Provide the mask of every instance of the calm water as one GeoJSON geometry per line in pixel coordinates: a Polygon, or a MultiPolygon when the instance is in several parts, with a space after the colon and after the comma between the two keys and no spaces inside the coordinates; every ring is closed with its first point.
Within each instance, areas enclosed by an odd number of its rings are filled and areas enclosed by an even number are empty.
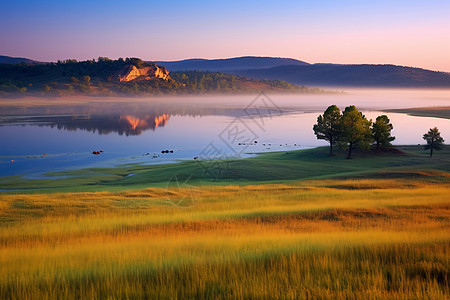
{"type": "Polygon", "coordinates": [[[103,99],[98,103],[76,102],[70,105],[10,105],[2,107],[0,119],[0,176],[25,175],[30,178],[40,178],[47,172],[86,167],[111,167],[123,164],[134,163],[153,164],[197,159],[212,159],[226,157],[246,157],[256,152],[271,151],[282,151],[328,145],[325,141],[318,141],[311,130],[318,114],[332,104],[337,104],[341,109],[353,103],[369,118],[374,119],[381,114],[387,114],[394,126],[395,144],[423,144],[422,135],[431,127],[437,126],[446,141],[450,141],[450,120],[410,116],[403,114],[379,112],[383,109],[431,106],[450,106],[450,94],[446,92],[422,92],[406,93],[402,91],[353,91],[345,95],[329,96],[242,96],[193,98],[125,99],[121,103],[114,99],[103,99]],[[105,151],[96,156],[93,151],[105,151]]]}

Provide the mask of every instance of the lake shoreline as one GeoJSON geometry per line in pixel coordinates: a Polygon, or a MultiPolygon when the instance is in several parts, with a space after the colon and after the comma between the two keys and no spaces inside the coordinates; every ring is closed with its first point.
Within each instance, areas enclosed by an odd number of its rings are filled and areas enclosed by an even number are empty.
{"type": "Polygon", "coordinates": [[[0,194],[9,194],[3,189],[22,189],[21,192],[58,191],[111,191],[155,187],[166,188],[175,179],[183,183],[187,178],[192,184],[209,185],[245,185],[252,184],[285,183],[316,179],[357,178],[422,178],[426,180],[437,178],[446,181],[450,180],[450,149],[446,148],[438,153],[430,160],[423,146],[411,145],[392,147],[397,150],[378,153],[361,151],[356,151],[354,159],[350,160],[345,159],[345,151],[337,150],[334,157],[328,157],[328,147],[319,147],[302,150],[261,153],[254,157],[221,161],[216,161],[209,171],[201,165],[212,161],[181,161],[173,164],[131,165],[121,167],[76,169],[60,172],[53,172],[51,176],[63,176],[58,179],[47,180],[41,179],[27,179],[20,176],[0,177],[0,194]],[[206,171],[216,174],[216,178],[209,176],[206,171]]]}
{"type": "Polygon", "coordinates": [[[450,119],[450,106],[434,107],[420,107],[414,108],[394,109],[390,109],[384,110],[382,111],[397,113],[404,113],[412,116],[427,117],[433,117],[437,118],[450,119]]]}
{"type": "MultiPolygon", "coordinates": [[[[430,128],[438,127],[444,139],[449,141],[450,125],[447,117],[435,118],[435,112],[449,111],[450,94],[443,91],[391,89],[379,90],[353,89],[348,94],[339,96],[303,95],[290,96],[275,94],[248,95],[242,96],[219,95],[165,96],[146,98],[134,97],[130,98],[112,97],[97,98],[83,97],[56,98],[47,100],[39,98],[0,100],[2,115],[0,119],[0,137],[5,141],[0,152],[0,173],[3,177],[13,175],[27,175],[39,180],[40,175],[55,171],[71,170],[83,168],[104,169],[127,163],[152,164],[164,164],[170,160],[190,161],[203,155],[208,146],[215,145],[224,155],[242,157],[242,153],[283,152],[328,145],[324,140],[317,140],[312,129],[319,115],[331,104],[336,104],[341,110],[354,103],[365,116],[373,121],[380,115],[387,114],[394,127],[392,135],[396,137],[394,144],[403,145],[415,145],[423,143],[422,135],[430,128]],[[241,140],[229,136],[229,129],[247,129],[248,136],[241,140]],[[424,117],[413,117],[408,106],[415,107],[414,114],[424,117]],[[418,107],[426,102],[426,108],[418,107]]],[[[121,178],[112,173],[114,180],[121,178]]],[[[84,185],[91,181],[79,181],[84,185]]],[[[107,177],[105,183],[112,179],[107,177]]]]}

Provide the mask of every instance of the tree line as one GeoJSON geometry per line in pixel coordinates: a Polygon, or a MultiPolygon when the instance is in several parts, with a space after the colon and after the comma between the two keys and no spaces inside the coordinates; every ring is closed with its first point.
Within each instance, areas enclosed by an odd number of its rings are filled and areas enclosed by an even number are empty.
{"type": "Polygon", "coordinates": [[[261,80],[248,78],[220,72],[194,71],[178,71],[170,73],[172,79],[182,84],[183,88],[187,91],[195,93],[209,93],[213,92],[226,93],[231,93],[239,91],[247,91],[251,92],[260,87],[274,90],[293,91],[291,92],[317,93],[322,91],[317,88],[309,88],[288,83],[288,82],[280,80],[261,80]]]}
{"type": "MultiPolygon", "coordinates": [[[[323,114],[318,116],[317,123],[313,126],[313,130],[317,138],[328,141],[330,145],[329,152],[330,157],[334,155],[333,148],[336,145],[347,151],[347,159],[352,159],[352,150],[358,148],[368,150],[374,145],[376,152],[392,146],[391,142],[396,138],[390,134],[394,127],[390,122],[389,118],[385,115],[378,116],[375,121],[369,120],[353,105],[346,107],[342,113],[336,105],[332,105],[327,108],[323,114]]],[[[434,127],[424,134],[423,138],[427,143],[424,149],[430,149],[430,158],[433,154],[433,150],[442,150],[444,141],[438,129],[434,127]]]]}
{"type": "Polygon", "coordinates": [[[32,64],[0,64],[0,95],[31,94],[45,96],[61,96],[73,94],[83,94],[107,96],[114,95],[145,95],[182,94],[252,92],[259,92],[263,90],[273,90],[285,92],[317,93],[322,91],[316,88],[309,88],[291,84],[285,81],[256,80],[225,73],[197,71],[175,72],[170,73],[171,79],[152,78],[151,80],[135,80],[127,82],[121,82],[117,80],[119,73],[131,65],[141,68],[146,67],[156,67],[155,63],[144,61],[138,58],[131,58],[112,60],[106,57],[100,57],[96,60],[78,61],[73,59],[63,60],[54,63],[32,64]]]}

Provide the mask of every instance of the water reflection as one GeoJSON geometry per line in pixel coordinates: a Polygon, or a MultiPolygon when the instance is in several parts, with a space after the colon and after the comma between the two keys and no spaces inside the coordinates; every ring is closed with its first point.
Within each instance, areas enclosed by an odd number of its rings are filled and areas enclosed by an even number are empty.
{"type": "Polygon", "coordinates": [[[164,127],[169,121],[172,116],[188,116],[192,117],[213,115],[218,116],[227,116],[232,117],[245,115],[243,108],[231,107],[222,107],[200,106],[185,104],[183,105],[170,103],[94,103],[93,104],[73,105],[66,105],[23,107],[17,106],[7,107],[0,118],[0,125],[28,125],[47,126],[61,130],[73,131],[80,130],[105,135],[115,132],[120,135],[133,136],[141,135],[145,131],[150,130],[154,131],[158,128],[164,127]]]}
{"type": "MultiPolygon", "coordinates": [[[[67,104],[69,100],[64,99],[65,104],[57,103],[58,99],[45,99],[40,105],[26,100],[22,105],[1,105],[0,125],[36,125],[70,131],[80,130],[103,135],[114,133],[127,136],[136,136],[141,135],[146,131],[154,131],[164,127],[176,116],[187,117],[222,116],[231,117],[247,117],[244,110],[255,98],[255,94],[246,96],[214,96],[192,97],[168,97],[148,99],[128,98],[118,99],[114,98],[96,99],[91,102],[84,100],[71,100],[73,104],[67,104]]],[[[351,90],[348,94],[336,95],[275,95],[271,96],[274,103],[281,108],[282,115],[289,115],[303,113],[322,113],[330,104],[336,104],[343,110],[347,105],[355,104],[360,111],[378,111],[384,109],[429,106],[445,106],[450,104],[450,92],[446,90],[391,90],[351,90]]],[[[291,127],[290,123],[286,124],[287,128],[291,127]]]]}
{"type": "MultiPolygon", "coordinates": [[[[124,135],[129,136],[142,134],[143,131],[150,130],[154,130],[158,127],[162,127],[166,125],[170,118],[170,114],[163,113],[162,115],[149,114],[137,115],[105,115],[73,116],[62,116],[39,118],[39,126],[48,126],[62,130],[74,131],[79,130],[84,130],[90,132],[97,133],[101,135],[109,134],[116,131],[119,135],[124,135]]],[[[29,118],[24,121],[30,124],[37,124],[36,120],[29,118]]]]}

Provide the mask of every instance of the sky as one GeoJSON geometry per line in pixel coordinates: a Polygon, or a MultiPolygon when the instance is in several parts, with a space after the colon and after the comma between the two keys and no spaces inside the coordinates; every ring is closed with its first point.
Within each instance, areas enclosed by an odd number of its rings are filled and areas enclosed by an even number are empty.
{"type": "Polygon", "coordinates": [[[28,58],[41,61],[54,61],[71,58],[81,60],[96,58],[100,56],[112,58],[138,57],[147,60],[177,60],[191,58],[225,58],[241,56],[259,56],[290,57],[311,63],[388,64],[419,67],[439,71],[450,72],[450,0],[376,0],[357,0],[261,1],[170,1],[134,0],[122,1],[84,0],[44,1],[7,0],[2,2],[0,12],[0,55],[28,58]]]}

